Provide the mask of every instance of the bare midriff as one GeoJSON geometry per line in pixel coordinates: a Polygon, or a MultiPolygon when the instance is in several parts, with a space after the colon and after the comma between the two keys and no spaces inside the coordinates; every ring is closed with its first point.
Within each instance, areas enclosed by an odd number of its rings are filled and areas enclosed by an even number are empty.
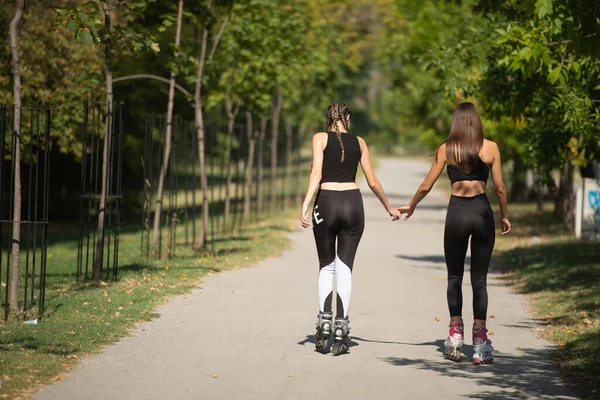
{"type": "Polygon", "coordinates": [[[473,197],[482,194],[486,192],[486,183],[482,181],[457,181],[452,186],[452,195],[464,197],[473,197]]]}
{"type": "Polygon", "coordinates": [[[323,190],[341,191],[358,189],[359,188],[357,183],[353,182],[323,182],[325,183],[321,183],[320,188],[323,190]]]}

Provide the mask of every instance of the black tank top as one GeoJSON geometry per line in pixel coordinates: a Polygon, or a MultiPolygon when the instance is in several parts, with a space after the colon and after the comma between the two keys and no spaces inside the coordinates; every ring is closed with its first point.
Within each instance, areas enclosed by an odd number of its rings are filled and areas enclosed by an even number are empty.
{"type": "Polygon", "coordinates": [[[459,166],[451,165],[447,165],[447,173],[452,185],[453,183],[460,181],[480,181],[487,182],[489,176],[489,172],[490,168],[480,157],[474,170],[470,174],[466,174],[457,167],[459,166]]]}
{"type": "Polygon", "coordinates": [[[342,150],[335,131],[329,131],[327,143],[324,152],[321,183],[330,182],[355,182],[358,164],[361,158],[361,148],[357,137],[349,133],[341,133],[341,139],[344,145],[345,160],[341,163],[342,150]]]}

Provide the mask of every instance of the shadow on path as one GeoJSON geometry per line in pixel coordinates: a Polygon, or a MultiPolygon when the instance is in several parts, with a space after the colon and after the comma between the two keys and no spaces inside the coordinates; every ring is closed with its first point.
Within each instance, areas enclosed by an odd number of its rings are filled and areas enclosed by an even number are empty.
{"type": "MultiPolygon", "coordinates": [[[[539,398],[545,397],[550,398],[561,398],[554,395],[561,392],[559,385],[548,378],[548,362],[547,358],[548,352],[543,350],[521,349],[519,356],[510,355],[495,351],[495,359],[492,365],[477,366],[464,359],[459,363],[452,362],[441,359],[437,360],[413,359],[390,357],[382,360],[398,367],[409,367],[436,372],[441,375],[457,379],[457,384],[460,384],[460,379],[469,379],[482,388],[489,387],[489,390],[482,391],[466,397],[480,399],[508,399],[528,397],[539,398]],[[497,389],[503,389],[500,393],[497,389]]],[[[437,351],[441,352],[443,348],[443,341],[439,340],[433,343],[424,343],[418,345],[433,345],[438,347],[437,351]]],[[[473,352],[472,346],[465,346],[464,353],[470,358],[473,352]]]]}

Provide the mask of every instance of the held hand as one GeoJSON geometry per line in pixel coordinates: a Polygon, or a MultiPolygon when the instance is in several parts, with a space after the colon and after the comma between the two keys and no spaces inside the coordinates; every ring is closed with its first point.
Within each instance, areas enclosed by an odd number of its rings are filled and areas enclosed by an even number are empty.
{"type": "Polygon", "coordinates": [[[309,209],[309,205],[304,204],[302,208],[301,221],[301,223],[304,228],[308,228],[310,226],[309,209]]]}
{"type": "Polygon", "coordinates": [[[392,221],[396,221],[400,219],[401,215],[401,213],[395,208],[391,206],[386,209],[391,218],[392,216],[392,221]]]}
{"type": "Polygon", "coordinates": [[[404,206],[397,209],[401,214],[404,214],[404,219],[405,221],[409,219],[412,215],[414,212],[414,206],[406,205],[408,206],[404,206]]]}
{"type": "Polygon", "coordinates": [[[511,224],[508,218],[507,219],[506,217],[501,219],[501,230],[503,235],[507,234],[510,232],[511,228],[511,224]]]}

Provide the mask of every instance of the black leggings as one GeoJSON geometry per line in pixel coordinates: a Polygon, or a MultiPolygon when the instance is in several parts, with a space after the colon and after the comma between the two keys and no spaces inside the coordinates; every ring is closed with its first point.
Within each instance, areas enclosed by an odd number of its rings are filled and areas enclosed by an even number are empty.
{"type": "Polygon", "coordinates": [[[495,226],[493,213],[485,193],[477,196],[469,197],[451,196],[447,213],[444,237],[444,248],[448,274],[447,300],[451,317],[462,316],[462,282],[464,271],[465,257],[470,237],[471,239],[471,284],[473,292],[473,301],[474,319],[486,320],[488,302],[487,287],[486,283],[488,270],[495,241],[495,226]]]}
{"type": "Polygon", "coordinates": [[[357,189],[341,191],[319,190],[317,195],[313,211],[313,230],[320,264],[318,286],[320,310],[326,313],[332,313],[333,278],[337,277],[337,318],[347,317],[350,301],[352,282],[352,269],[356,253],[364,228],[364,214],[363,203],[360,191],[357,189]]]}

